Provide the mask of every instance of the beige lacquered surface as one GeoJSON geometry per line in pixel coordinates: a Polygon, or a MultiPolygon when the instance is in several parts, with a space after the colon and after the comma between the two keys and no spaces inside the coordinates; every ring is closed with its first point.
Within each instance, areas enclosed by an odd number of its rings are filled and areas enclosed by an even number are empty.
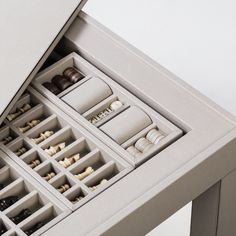
{"type": "Polygon", "coordinates": [[[31,74],[33,69],[37,67],[37,65],[49,47],[53,44],[55,39],[65,27],[71,18],[78,13],[79,10],[86,1],[76,0],[68,0],[70,1],[58,0],[42,1],[38,0],[32,1],[28,0],[22,1],[12,0],[14,1],[0,1],[0,30],[1,34],[0,47],[0,65],[1,75],[0,80],[1,84],[0,89],[0,115],[5,110],[10,101],[14,98],[13,102],[18,99],[15,95],[21,88],[22,92],[27,83],[23,87],[22,85],[31,74]]]}

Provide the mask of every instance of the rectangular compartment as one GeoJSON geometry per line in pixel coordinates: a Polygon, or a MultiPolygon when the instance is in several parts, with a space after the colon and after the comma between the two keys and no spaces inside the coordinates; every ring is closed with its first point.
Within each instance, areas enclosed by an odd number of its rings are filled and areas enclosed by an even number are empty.
{"type": "Polygon", "coordinates": [[[91,123],[97,127],[99,127],[119,114],[129,107],[129,105],[127,104],[122,103],[123,105],[115,110],[110,109],[110,108],[114,102],[120,102],[118,97],[115,95],[113,95],[111,96],[99,103],[95,106],[83,114],[83,118],[84,117],[91,123]]]}
{"type": "Polygon", "coordinates": [[[63,175],[59,177],[58,178],[53,180],[52,182],[51,180],[51,184],[59,193],[64,194],[76,184],[76,182],[71,178],[65,175],[63,175]]]}
{"type": "Polygon", "coordinates": [[[6,127],[0,130],[0,144],[3,145],[7,145],[11,143],[13,141],[18,137],[18,135],[13,129],[9,127],[6,127]]]}
{"type": "Polygon", "coordinates": [[[16,140],[8,146],[8,149],[12,151],[17,157],[21,157],[27,153],[31,148],[30,144],[25,140],[22,138],[20,138],[16,140]]]}
{"type": "Polygon", "coordinates": [[[34,214],[34,215],[23,222],[21,223],[20,227],[23,232],[27,235],[39,235],[43,233],[47,228],[44,226],[48,225],[52,225],[55,218],[58,214],[58,209],[57,209],[50,204],[48,204],[45,206],[34,214]]]}
{"type": "Polygon", "coordinates": [[[34,107],[26,114],[22,117],[21,117],[17,120],[12,122],[12,125],[17,128],[16,129],[22,133],[24,133],[28,132],[34,127],[35,127],[48,117],[50,114],[45,110],[43,105],[42,104],[38,104],[38,105],[34,107]],[[38,121],[33,123],[32,122],[32,121],[38,121]]]}
{"type": "Polygon", "coordinates": [[[31,110],[33,107],[37,105],[38,104],[30,100],[30,98],[28,94],[23,94],[19,100],[14,106],[8,115],[5,121],[5,123],[10,123],[19,119],[25,114],[28,114],[31,110]]]}
{"type": "Polygon", "coordinates": [[[106,166],[104,166],[103,170],[99,171],[97,171],[97,173],[89,178],[84,180],[84,183],[89,187],[90,191],[96,191],[100,188],[102,188],[106,185],[108,181],[114,177],[119,171],[119,170],[115,164],[115,163],[111,161],[111,162],[106,164],[106,166]]]}
{"type": "Polygon", "coordinates": [[[9,166],[5,166],[0,169],[0,190],[2,190],[8,186],[10,184],[16,180],[17,178],[16,174],[13,172],[12,171],[9,166]]]}
{"type": "Polygon", "coordinates": [[[35,191],[34,190],[33,194],[29,195],[22,204],[18,204],[16,207],[11,210],[6,214],[7,216],[13,223],[18,224],[20,223],[29,217],[36,212],[41,208],[48,203],[46,199],[43,198],[43,196],[41,196],[35,191]],[[27,210],[27,212],[25,212],[24,217],[20,216],[22,215],[22,211],[25,211],[23,210],[27,210]]]}
{"type": "Polygon", "coordinates": [[[73,132],[71,128],[69,127],[64,127],[66,128],[62,129],[57,133],[43,142],[40,146],[45,152],[48,155],[52,157],[59,154],[62,150],[72,144],[76,139],[81,138],[76,134],[78,133],[73,132]]]}
{"type": "Polygon", "coordinates": [[[71,190],[69,193],[69,191],[64,194],[67,199],[73,204],[82,203],[80,202],[84,201],[85,198],[88,193],[88,192],[85,191],[79,187],[78,188],[74,188],[72,192],[71,190]]]}
{"type": "Polygon", "coordinates": [[[54,165],[50,162],[46,162],[43,164],[38,168],[37,167],[37,172],[44,180],[48,182],[52,180],[53,178],[57,176],[58,173],[60,173],[60,170],[54,165]]]}
{"type": "Polygon", "coordinates": [[[54,134],[62,128],[62,126],[58,120],[56,116],[53,115],[51,116],[39,124],[38,127],[34,128],[33,130],[29,131],[28,136],[34,144],[39,144],[41,143],[48,138],[54,134]],[[42,134],[46,137],[41,139],[40,140],[41,135],[42,134]],[[50,134],[47,134],[48,133],[50,134]]]}
{"type": "Polygon", "coordinates": [[[94,148],[93,145],[89,145],[87,141],[83,138],[76,140],[71,146],[69,149],[64,149],[55,159],[62,167],[66,168],[70,168],[74,165],[81,162],[81,159],[83,162],[83,158],[90,154],[92,149],[94,148]],[[67,162],[65,162],[66,160],[67,158],[67,162]]]}
{"type": "Polygon", "coordinates": [[[45,157],[41,154],[35,150],[33,149],[31,149],[26,155],[25,154],[23,158],[20,158],[32,169],[38,168],[41,165],[47,160],[46,157],[45,157]]]}
{"type": "Polygon", "coordinates": [[[33,86],[50,100],[67,113],[79,123],[83,125],[100,139],[114,149],[125,159],[129,161],[132,165],[137,166],[141,164],[181,137],[183,134],[182,130],[166,119],[156,111],[155,111],[121,86],[113,80],[77,54],[73,52],[54,64],[39,73],[33,82],[33,86]],[[56,96],[41,84],[58,74],[62,74],[67,67],[73,67],[78,69],[86,76],[87,80],[82,82],[75,88],[70,90],[62,96],[56,96]],[[140,133],[151,125],[155,126],[165,137],[163,140],[148,151],[139,155],[133,155],[127,151],[123,144],[132,140],[140,133]],[[91,98],[100,94],[95,87],[97,80],[105,87],[110,88],[111,92],[105,96],[97,98],[91,105],[81,110],[77,108],[78,102],[77,97],[82,95],[86,98],[84,92],[88,90],[91,98]],[[144,116],[136,114],[137,110],[144,112],[144,116]],[[82,87],[86,87],[85,91],[82,87]],[[141,119],[146,116],[146,119],[141,119]],[[89,85],[87,89],[86,84],[89,85]]]}

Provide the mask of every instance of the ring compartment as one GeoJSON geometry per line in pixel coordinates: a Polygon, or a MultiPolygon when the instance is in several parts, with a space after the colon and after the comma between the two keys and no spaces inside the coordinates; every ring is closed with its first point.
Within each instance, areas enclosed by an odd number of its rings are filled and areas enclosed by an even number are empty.
{"type": "MultiPolygon", "coordinates": [[[[156,111],[155,111],[112,79],[96,68],[87,61],[74,52],[73,52],[39,73],[33,81],[33,86],[66,113],[67,113],[80,124],[84,126],[110,147],[114,149],[120,155],[134,166],[138,166],[159,152],[173,143],[183,135],[183,131],[168,120],[156,111]],[[69,105],[62,99],[66,96],[74,95],[68,100],[76,102],[76,96],[80,96],[76,91],[82,90],[84,84],[85,84],[92,80],[90,79],[98,78],[100,79],[111,88],[112,94],[102,100],[98,100],[90,109],[81,113],[69,105]],[[157,146],[147,153],[144,153],[137,157],[132,155],[124,149],[123,144],[134,137],[147,128],[147,126],[154,124],[165,136],[165,139],[157,146]],[[68,91],[66,95],[61,96],[57,96],[45,88],[42,83],[53,77],[54,75],[62,73],[65,68],[72,67],[76,68],[84,74],[87,80],[82,83],[78,83],[77,87],[68,91]],[[140,115],[136,116],[136,113],[130,114],[125,117],[125,114],[129,113],[129,111],[136,108],[143,112],[150,118],[150,122],[145,123],[145,121],[138,123],[138,118],[140,115]],[[102,114],[102,112],[111,105],[109,103],[116,100],[120,101],[123,105],[118,110],[106,116],[107,112],[102,114]],[[91,124],[91,119],[99,114],[103,118],[101,119],[96,118],[95,124],[91,124]],[[135,126],[136,121],[138,127],[128,129],[125,124],[130,124],[130,126],[135,126]],[[115,123],[118,119],[123,120],[123,124],[119,122],[115,123]]],[[[92,92],[95,87],[92,83],[90,88],[92,92]]]]}

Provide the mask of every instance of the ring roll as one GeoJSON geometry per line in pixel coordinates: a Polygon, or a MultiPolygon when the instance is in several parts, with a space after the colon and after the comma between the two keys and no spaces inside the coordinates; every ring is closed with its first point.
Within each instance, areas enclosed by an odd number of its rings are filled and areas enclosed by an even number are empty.
{"type": "Polygon", "coordinates": [[[64,96],[63,95],[62,100],[72,107],[81,114],[82,114],[90,109],[108,97],[112,95],[112,91],[110,87],[102,80],[96,77],[93,77],[64,96]]]}
{"type": "Polygon", "coordinates": [[[148,126],[152,123],[152,121],[148,115],[142,110],[135,106],[133,106],[128,109],[124,111],[100,127],[100,129],[115,141],[119,144],[122,144],[148,126]]]}

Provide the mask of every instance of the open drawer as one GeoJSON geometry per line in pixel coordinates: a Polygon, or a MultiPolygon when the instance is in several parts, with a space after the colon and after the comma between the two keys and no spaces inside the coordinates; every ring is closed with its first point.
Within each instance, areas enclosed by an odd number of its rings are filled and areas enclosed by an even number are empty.
{"type": "MultiPolygon", "coordinates": [[[[34,87],[66,113],[70,115],[78,122],[84,124],[84,126],[113,149],[114,149],[125,159],[135,166],[139,165],[162,150],[182,136],[183,132],[179,128],[152,109],[109,77],[95,67],[76,53],[72,53],[41,72],[35,79],[33,83],[34,87]],[[81,75],[77,81],[67,86],[63,89],[58,82],[64,84],[68,82],[72,78],[63,77],[72,67],[77,73],[81,75]],[[59,81],[55,81],[59,76],[59,81]]],[[[75,76],[72,72],[71,77],[75,76]]]]}

